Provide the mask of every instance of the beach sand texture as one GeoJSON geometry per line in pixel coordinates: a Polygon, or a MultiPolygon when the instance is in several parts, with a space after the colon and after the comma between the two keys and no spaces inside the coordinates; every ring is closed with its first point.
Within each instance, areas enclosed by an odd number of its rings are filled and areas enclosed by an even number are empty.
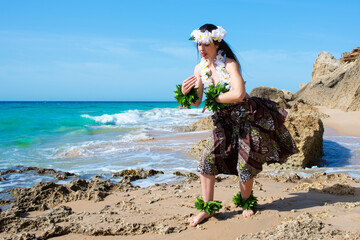
{"type": "MultiPolygon", "coordinates": [[[[2,213],[1,226],[4,231],[0,233],[0,238],[7,239],[16,239],[21,236],[25,239],[38,239],[32,237],[39,237],[55,239],[125,239],[129,240],[160,239],[360,239],[360,184],[358,180],[351,178],[346,175],[337,173],[332,174],[316,173],[303,179],[294,173],[272,175],[273,170],[267,168],[255,179],[254,190],[254,195],[258,197],[259,203],[255,215],[248,218],[243,218],[241,208],[236,208],[232,202],[233,195],[239,191],[238,180],[232,176],[219,176],[215,186],[215,200],[223,201],[223,208],[211,218],[194,228],[188,226],[188,218],[197,213],[194,207],[194,199],[201,196],[200,180],[187,179],[177,184],[159,184],[145,188],[110,190],[103,201],[85,200],[80,200],[57,204],[44,211],[31,211],[24,213],[2,213]]],[[[334,129],[337,133],[359,136],[360,112],[346,112],[320,107],[320,111],[330,115],[328,119],[324,120],[327,131],[334,129]]]]}

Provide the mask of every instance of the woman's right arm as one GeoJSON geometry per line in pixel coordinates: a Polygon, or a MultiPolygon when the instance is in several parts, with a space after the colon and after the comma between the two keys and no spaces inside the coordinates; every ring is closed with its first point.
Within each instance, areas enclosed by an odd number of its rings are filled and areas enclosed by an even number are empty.
{"type": "Polygon", "coordinates": [[[201,104],[202,100],[203,92],[203,85],[201,79],[199,65],[196,65],[194,71],[194,75],[190,77],[183,81],[182,86],[182,92],[184,95],[188,94],[193,87],[196,87],[198,92],[199,98],[194,104],[191,104],[196,107],[197,107],[201,104]]]}

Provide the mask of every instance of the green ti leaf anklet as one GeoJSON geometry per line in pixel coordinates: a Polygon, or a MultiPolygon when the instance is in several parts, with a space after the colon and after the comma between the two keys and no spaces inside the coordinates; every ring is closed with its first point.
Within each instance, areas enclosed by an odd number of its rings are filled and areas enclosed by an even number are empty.
{"type": "Polygon", "coordinates": [[[237,207],[241,206],[244,210],[253,209],[257,204],[257,196],[256,198],[253,194],[253,191],[251,191],[250,197],[246,199],[245,199],[241,197],[241,193],[235,194],[232,201],[236,206],[237,207]]]}
{"type": "Polygon", "coordinates": [[[211,215],[215,212],[220,210],[222,208],[221,201],[212,201],[204,202],[202,196],[199,200],[199,198],[196,199],[195,204],[196,209],[201,211],[200,212],[206,211],[209,215],[211,215]]]}

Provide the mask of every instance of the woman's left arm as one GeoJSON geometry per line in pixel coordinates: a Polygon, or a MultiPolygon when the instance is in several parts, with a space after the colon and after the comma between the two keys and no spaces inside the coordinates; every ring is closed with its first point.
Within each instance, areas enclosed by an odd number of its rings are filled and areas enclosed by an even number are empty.
{"type": "Polygon", "coordinates": [[[246,95],[245,84],[243,79],[240,73],[238,64],[235,60],[229,59],[227,59],[226,65],[226,69],[230,76],[231,81],[230,82],[231,86],[231,90],[216,97],[215,100],[219,103],[233,103],[242,101],[243,99],[246,95]]]}

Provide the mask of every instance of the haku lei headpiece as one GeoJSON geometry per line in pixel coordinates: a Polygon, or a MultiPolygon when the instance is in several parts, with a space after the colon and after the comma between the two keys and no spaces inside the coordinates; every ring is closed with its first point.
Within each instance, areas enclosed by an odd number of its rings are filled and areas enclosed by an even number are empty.
{"type": "Polygon", "coordinates": [[[201,43],[208,44],[211,42],[216,41],[220,42],[224,39],[226,35],[226,31],[221,26],[217,26],[217,29],[215,29],[210,32],[207,30],[204,32],[203,32],[198,29],[193,31],[189,40],[192,40],[197,43],[201,43]]]}

